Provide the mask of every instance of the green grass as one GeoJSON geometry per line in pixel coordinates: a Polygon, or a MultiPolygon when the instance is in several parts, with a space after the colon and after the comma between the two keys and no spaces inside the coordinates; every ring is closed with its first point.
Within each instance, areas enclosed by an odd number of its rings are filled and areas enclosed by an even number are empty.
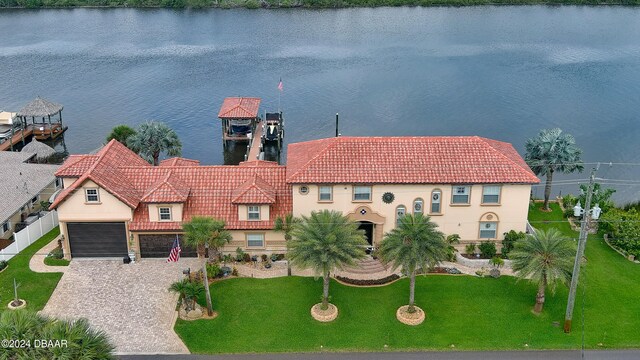
{"type": "Polygon", "coordinates": [[[29,262],[32,256],[44,246],[54,239],[59,233],[59,228],[56,227],[10,260],[8,268],[0,274],[0,311],[7,309],[6,305],[14,297],[13,292],[13,279],[15,278],[20,285],[18,292],[19,297],[27,301],[27,309],[37,311],[42,309],[50,297],[62,276],[62,273],[35,273],[29,269],[29,262]]]}
{"type": "MultiPolygon", "coordinates": [[[[288,277],[264,280],[248,278],[231,279],[211,285],[214,307],[220,314],[215,320],[177,321],[175,329],[190,350],[195,353],[343,351],[423,350],[451,350],[452,343],[456,350],[521,349],[573,349],[581,347],[582,291],[585,283],[586,296],[584,300],[585,344],[586,348],[640,348],[640,288],[638,284],[640,267],[623,259],[596,236],[589,237],[586,253],[588,264],[582,275],[574,315],[574,331],[568,335],[562,331],[568,288],[559,286],[555,294],[548,292],[543,313],[537,316],[530,312],[535,301],[536,286],[510,277],[496,279],[465,276],[451,276],[431,275],[418,277],[416,287],[416,303],[427,312],[427,320],[416,328],[403,325],[395,319],[395,310],[408,301],[408,279],[403,279],[385,287],[369,288],[354,288],[331,282],[332,303],[338,306],[340,314],[336,321],[326,324],[316,322],[309,314],[310,306],[320,301],[321,281],[310,278],[288,277]]],[[[550,214],[532,210],[530,216],[533,225],[540,228],[557,227],[571,237],[578,237],[562,219],[562,214],[554,203],[550,214]]]]}
{"type": "Polygon", "coordinates": [[[45,257],[44,262],[45,265],[52,266],[68,266],[70,262],[69,260],[63,259],[58,259],[51,257],[45,257]]]}

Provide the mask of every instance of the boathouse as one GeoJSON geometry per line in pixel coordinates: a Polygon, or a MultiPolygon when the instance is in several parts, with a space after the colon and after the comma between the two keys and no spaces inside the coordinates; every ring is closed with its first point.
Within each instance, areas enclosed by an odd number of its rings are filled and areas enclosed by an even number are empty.
{"type": "Polygon", "coordinates": [[[222,123],[222,127],[223,141],[227,141],[231,140],[236,141],[249,141],[257,125],[260,121],[258,113],[261,99],[252,97],[227,97],[224,101],[218,115],[222,123]]]}

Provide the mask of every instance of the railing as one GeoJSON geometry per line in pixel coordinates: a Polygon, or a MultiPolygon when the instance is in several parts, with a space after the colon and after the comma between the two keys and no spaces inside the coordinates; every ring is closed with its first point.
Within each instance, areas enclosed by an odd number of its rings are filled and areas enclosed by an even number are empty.
{"type": "Polygon", "coordinates": [[[15,233],[14,234],[14,242],[1,251],[0,249],[0,260],[8,261],[17,254],[36,241],[59,224],[57,213],[56,211],[50,211],[40,218],[20,231],[15,233]]]}

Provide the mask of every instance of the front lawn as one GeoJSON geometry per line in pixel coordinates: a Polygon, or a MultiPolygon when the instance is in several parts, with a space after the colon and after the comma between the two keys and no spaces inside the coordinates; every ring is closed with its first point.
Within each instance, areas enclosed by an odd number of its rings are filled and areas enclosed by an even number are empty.
{"type": "Polygon", "coordinates": [[[36,273],[30,270],[29,266],[29,262],[32,256],[44,246],[53,240],[59,233],[59,228],[56,227],[8,261],[9,267],[0,274],[0,311],[6,310],[8,302],[14,297],[13,292],[13,279],[15,278],[20,285],[18,289],[19,298],[27,300],[27,309],[35,311],[39,311],[44,307],[54,290],[63,274],[61,273],[36,273]]]}
{"type": "MultiPolygon", "coordinates": [[[[395,310],[408,301],[408,280],[404,279],[384,287],[368,288],[347,287],[332,281],[331,288],[332,303],[338,306],[340,314],[336,321],[326,324],[313,321],[309,312],[312,305],[320,301],[321,281],[311,278],[289,277],[264,280],[248,278],[230,279],[211,285],[214,307],[220,314],[215,320],[177,321],[175,330],[193,353],[205,353],[321,351],[367,351],[432,349],[436,350],[541,349],[573,349],[581,347],[582,285],[578,290],[572,334],[564,334],[562,329],[568,290],[560,286],[554,296],[548,291],[544,311],[539,317],[530,312],[535,301],[536,286],[507,276],[498,279],[463,276],[428,275],[417,277],[416,304],[427,312],[427,320],[421,326],[409,327],[395,320],[395,310]]],[[[585,347],[590,348],[621,348],[640,347],[640,286],[640,267],[622,258],[595,235],[589,238],[586,253],[588,264],[580,279],[585,288],[585,347]]],[[[533,226],[543,228],[554,226],[574,238],[578,235],[564,224],[558,207],[554,204],[552,213],[541,213],[533,209],[530,218],[533,226]]]]}
{"type": "Polygon", "coordinates": [[[63,259],[58,259],[51,257],[45,257],[44,262],[45,265],[50,266],[68,266],[70,262],[69,260],[63,259]]]}

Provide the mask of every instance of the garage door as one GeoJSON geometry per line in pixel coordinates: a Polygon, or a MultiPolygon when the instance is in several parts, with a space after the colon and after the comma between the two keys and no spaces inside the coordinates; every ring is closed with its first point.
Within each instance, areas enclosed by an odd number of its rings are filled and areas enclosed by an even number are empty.
{"type": "Polygon", "coordinates": [[[72,257],[124,257],[128,253],[127,246],[126,229],[124,222],[102,222],[100,223],[67,223],[67,228],[72,257]]]}
{"type": "MultiPolygon", "coordinates": [[[[141,258],[167,258],[177,235],[166,234],[156,235],[144,234],[139,235],[140,249],[141,258]]],[[[182,235],[178,235],[181,248],[181,257],[197,257],[197,252],[196,247],[186,246],[183,241],[182,235]]]]}

